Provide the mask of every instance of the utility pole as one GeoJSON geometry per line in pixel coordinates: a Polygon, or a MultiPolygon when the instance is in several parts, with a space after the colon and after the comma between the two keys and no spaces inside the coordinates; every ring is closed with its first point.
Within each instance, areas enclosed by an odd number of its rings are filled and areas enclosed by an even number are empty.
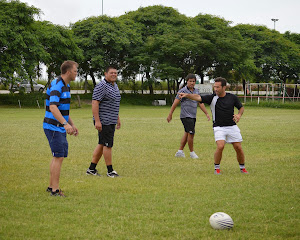
{"type": "Polygon", "coordinates": [[[275,29],[275,23],[280,19],[273,19],[275,18],[271,19],[274,23],[274,31],[275,29]]]}

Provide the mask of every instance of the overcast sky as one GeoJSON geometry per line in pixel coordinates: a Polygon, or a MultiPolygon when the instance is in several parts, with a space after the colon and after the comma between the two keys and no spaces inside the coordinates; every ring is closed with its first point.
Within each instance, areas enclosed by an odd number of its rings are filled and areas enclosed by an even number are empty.
{"type": "Polygon", "coordinates": [[[200,13],[215,15],[224,18],[225,20],[232,21],[234,25],[241,23],[245,24],[264,25],[271,29],[274,29],[274,22],[270,19],[280,19],[275,23],[276,30],[282,33],[288,31],[300,33],[300,0],[22,0],[20,2],[25,2],[38,8],[42,11],[41,20],[46,20],[53,23],[67,26],[71,23],[93,16],[97,16],[102,14],[102,1],[103,1],[103,13],[111,17],[123,15],[127,12],[136,10],[140,7],[144,7],[154,5],[161,5],[175,8],[181,13],[192,18],[200,13]]]}

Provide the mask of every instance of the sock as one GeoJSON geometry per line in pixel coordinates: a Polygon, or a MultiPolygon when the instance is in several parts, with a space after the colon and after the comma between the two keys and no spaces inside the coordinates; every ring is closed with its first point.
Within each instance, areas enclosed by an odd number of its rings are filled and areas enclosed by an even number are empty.
{"type": "Polygon", "coordinates": [[[112,165],[108,165],[107,167],[108,173],[112,172],[113,170],[113,169],[112,165]]]}
{"type": "Polygon", "coordinates": [[[183,153],[183,150],[178,150],[178,152],[183,153]]]}
{"type": "Polygon", "coordinates": [[[97,164],[91,162],[89,169],[91,170],[95,170],[95,169],[97,165],[97,164]]]}
{"type": "Polygon", "coordinates": [[[220,169],[220,164],[213,164],[215,165],[215,169],[220,169]]]}
{"type": "Polygon", "coordinates": [[[240,168],[240,169],[244,169],[245,168],[245,164],[239,164],[240,168]]]}

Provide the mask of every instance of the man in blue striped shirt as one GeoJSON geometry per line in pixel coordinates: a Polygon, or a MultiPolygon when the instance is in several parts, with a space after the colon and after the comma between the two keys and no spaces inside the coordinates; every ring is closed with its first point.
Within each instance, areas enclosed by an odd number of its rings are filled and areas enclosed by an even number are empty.
{"type": "Polygon", "coordinates": [[[107,176],[112,178],[120,176],[113,170],[112,163],[112,150],[114,137],[115,127],[120,130],[121,124],[119,114],[119,109],[121,97],[118,87],[116,83],[117,77],[117,69],[112,66],[108,66],[105,71],[105,79],[100,82],[95,88],[93,92],[92,101],[92,109],[95,128],[98,132],[98,144],[95,149],[93,153],[92,161],[89,168],[86,173],[89,175],[101,176],[96,169],[97,165],[103,154],[107,169],[107,176]]]}
{"type": "Polygon", "coordinates": [[[78,131],[69,115],[70,105],[70,82],[76,80],[78,63],[71,61],[65,61],[61,66],[61,76],[53,80],[50,84],[47,90],[46,111],[43,125],[44,131],[49,143],[53,157],[50,166],[50,184],[46,191],[51,192],[51,196],[65,196],[59,188],[60,171],[64,158],[68,156],[68,143],[66,138],[66,134],[77,136],[78,135],[78,131]]]}

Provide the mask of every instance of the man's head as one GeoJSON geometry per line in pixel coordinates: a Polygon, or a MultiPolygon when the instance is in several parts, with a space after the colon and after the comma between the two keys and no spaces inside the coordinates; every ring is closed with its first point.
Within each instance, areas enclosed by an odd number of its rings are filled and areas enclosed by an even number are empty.
{"type": "Polygon", "coordinates": [[[77,75],[77,71],[78,63],[77,63],[74,61],[68,60],[64,62],[63,63],[60,68],[61,70],[61,75],[62,75],[64,80],[68,82],[73,81],[75,80],[77,75]]]}
{"type": "Polygon", "coordinates": [[[227,82],[225,78],[219,77],[215,79],[214,88],[214,90],[216,94],[217,95],[221,97],[223,97],[225,94],[226,86],[227,82]]]}
{"type": "Polygon", "coordinates": [[[194,88],[194,87],[196,83],[196,78],[195,74],[188,74],[185,79],[187,83],[187,87],[190,88],[194,88]]]}
{"type": "Polygon", "coordinates": [[[117,79],[117,75],[118,73],[116,67],[112,66],[108,66],[105,71],[105,79],[109,82],[114,83],[117,79]]]}

